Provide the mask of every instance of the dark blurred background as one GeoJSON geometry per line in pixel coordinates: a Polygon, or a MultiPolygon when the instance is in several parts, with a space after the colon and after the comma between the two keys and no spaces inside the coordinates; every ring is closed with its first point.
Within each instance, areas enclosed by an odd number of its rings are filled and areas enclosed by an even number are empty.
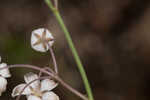
{"type": "MultiPolygon", "coordinates": [[[[73,39],[73,40],[85,67],[94,94],[95,100],[150,100],[150,33],[150,0],[59,0],[59,9],[65,22],[65,23],[69,30],[73,39]]],[[[2,57],[2,62],[6,62],[9,64],[15,64],[19,63],[32,64],[40,66],[44,66],[49,65],[52,67],[52,60],[49,53],[39,53],[31,49],[30,43],[30,39],[31,31],[37,28],[45,27],[49,29],[53,34],[55,38],[55,43],[54,48],[57,61],[59,66],[60,76],[69,84],[83,93],[85,93],[84,87],[75,63],[62,31],[59,26],[52,13],[44,2],[43,0],[1,0],[0,5],[0,54],[2,57]]],[[[12,100],[11,96],[11,92],[13,88],[18,84],[24,82],[23,77],[24,74],[33,71],[28,69],[11,69],[12,78],[8,79],[9,82],[7,90],[0,98],[0,100],[12,100]]],[[[61,100],[81,100],[74,95],[61,86],[53,90],[60,96],[61,100]]],[[[21,100],[26,100],[23,96],[21,100]]]]}

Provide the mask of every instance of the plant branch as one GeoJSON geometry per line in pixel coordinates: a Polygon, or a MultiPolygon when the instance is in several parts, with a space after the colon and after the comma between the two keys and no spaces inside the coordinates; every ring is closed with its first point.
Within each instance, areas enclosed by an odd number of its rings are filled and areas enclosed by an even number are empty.
{"type": "Polygon", "coordinates": [[[69,85],[64,82],[60,77],[57,77],[56,81],[57,80],[60,84],[61,82],[61,85],[65,87],[65,88],[69,90],[73,93],[79,97],[84,100],[89,100],[87,97],[76,90],[69,85]]]}
{"type": "Polygon", "coordinates": [[[69,85],[64,82],[52,69],[52,73],[53,73],[55,77],[53,78],[60,83],[62,83],[60,84],[69,90],[73,93],[75,94],[84,100],[88,100],[88,98],[87,97],[76,90],[69,85]]]}
{"type": "Polygon", "coordinates": [[[88,100],[89,99],[85,97],[87,96],[85,96],[79,92],[75,89],[70,86],[66,83],[52,70],[50,71],[52,72],[50,72],[45,69],[43,69],[37,66],[24,64],[16,64],[14,65],[9,65],[3,68],[0,68],[0,70],[2,70],[8,68],[28,68],[32,69],[37,70],[48,75],[55,80],[62,84],[62,86],[63,86],[70,91],[79,97],[84,100],[88,100]]]}

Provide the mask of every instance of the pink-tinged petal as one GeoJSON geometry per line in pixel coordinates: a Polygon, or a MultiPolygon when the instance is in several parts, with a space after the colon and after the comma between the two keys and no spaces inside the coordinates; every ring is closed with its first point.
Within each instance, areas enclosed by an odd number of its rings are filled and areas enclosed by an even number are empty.
{"type": "MultiPolygon", "coordinates": [[[[27,84],[21,84],[19,85],[18,85],[13,89],[12,96],[13,97],[20,95],[20,91],[21,92],[27,84]]],[[[32,92],[29,87],[26,87],[25,89],[21,94],[22,95],[28,95],[32,93],[32,92]]]]}
{"type": "Polygon", "coordinates": [[[31,96],[28,96],[27,100],[40,100],[42,99],[38,97],[33,95],[29,95],[31,96]]]}
{"type": "Polygon", "coordinates": [[[4,67],[8,66],[7,65],[6,63],[1,63],[0,65],[0,69],[1,67],[2,69],[3,67],[5,69],[0,70],[0,75],[6,78],[9,77],[11,77],[11,75],[8,68],[5,68],[4,67]]]}
{"type": "Polygon", "coordinates": [[[39,90],[40,88],[40,81],[35,79],[38,79],[39,78],[38,75],[31,72],[29,73],[28,73],[24,75],[24,79],[27,84],[33,81],[34,80],[35,80],[37,81],[35,81],[31,84],[29,85],[34,89],[39,90]]]}
{"type": "Polygon", "coordinates": [[[58,84],[54,81],[49,79],[44,79],[46,80],[42,80],[41,83],[41,91],[49,91],[55,88],[58,84]]]}
{"type": "Polygon", "coordinates": [[[59,100],[59,97],[53,92],[47,92],[43,94],[42,99],[43,100],[59,100]]]}
{"type": "Polygon", "coordinates": [[[5,78],[1,77],[0,78],[0,97],[1,95],[4,91],[6,91],[7,84],[7,80],[5,78]]]}

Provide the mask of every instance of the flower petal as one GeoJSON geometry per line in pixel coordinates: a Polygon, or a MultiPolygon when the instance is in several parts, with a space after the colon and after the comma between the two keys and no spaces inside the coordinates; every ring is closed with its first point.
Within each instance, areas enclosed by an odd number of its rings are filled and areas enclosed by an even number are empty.
{"type": "MultiPolygon", "coordinates": [[[[21,84],[19,85],[18,85],[14,88],[12,93],[12,97],[18,96],[20,93],[24,88],[27,84],[21,84]]],[[[29,87],[26,87],[24,91],[23,91],[21,95],[28,95],[32,93],[32,92],[29,87]]]]}
{"type": "MultiPolygon", "coordinates": [[[[11,75],[8,68],[7,68],[0,70],[0,75],[6,78],[9,77],[11,77],[11,75]]],[[[5,63],[1,63],[0,66],[0,68],[3,68],[7,66],[7,64],[5,63]]]]}
{"type": "Polygon", "coordinates": [[[52,46],[54,42],[54,37],[53,37],[51,32],[47,29],[46,30],[46,37],[47,39],[51,39],[52,40],[47,43],[51,46],[52,46]]]}
{"type": "Polygon", "coordinates": [[[46,80],[42,80],[41,83],[41,91],[49,91],[55,88],[58,84],[52,80],[48,79],[44,79],[46,80]]]}
{"type": "Polygon", "coordinates": [[[31,72],[29,73],[28,73],[24,75],[24,79],[27,84],[33,81],[33,80],[37,80],[35,81],[31,84],[29,85],[34,89],[39,90],[40,88],[40,81],[35,79],[38,79],[38,75],[31,72]]]}
{"type": "Polygon", "coordinates": [[[32,31],[32,33],[31,33],[31,46],[33,49],[37,51],[40,51],[40,52],[46,52],[47,50],[44,49],[42,45],[42,43],[38,43],[38,44],[36,44],[37,42],[42,36],[43,31],[45,30],[43,28],[37,29],[36,30],[32,31]],[[35,44],[36,44],[36,45],[35,44]]]}
{"type": "Polygon", "coordinates": [[[47,92],[43,94],[42,99],[43,100],[59,100],[59,97],[53,92],[47,92]]]}
{"type": "Polygon", "coordinates": [[[0,97],[3,91],[4,92],[6,89],[7,84],[7,80],[5,78],[1,77],[0,78],[0,97]]]}
{"type": "Polygon", "coordinates": [[[38,97],[33,95],[29,95],[31,96],[28,96],[27,100],[42,100],[38,97]]]}

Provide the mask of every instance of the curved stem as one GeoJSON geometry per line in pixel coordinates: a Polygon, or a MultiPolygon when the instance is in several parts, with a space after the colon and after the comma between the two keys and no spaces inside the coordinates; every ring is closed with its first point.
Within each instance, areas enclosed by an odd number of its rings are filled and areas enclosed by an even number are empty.
{"type": "MultiPolygon", "coordinates": [[[[53,73],[52,69],[48,68],[50,67],[45,67],[42,69],[49,71],[51,73],[53,73]]],[[[42,76],[42,72],[40,71],[38,76],[41,77],[42,76]]]]}
{"type": "Polygon", "coordinates": [[[58,67],[56,61],[56,59],[52,48],[49,44],[49,50],[52,57],[53,62],[54,66],[54,69],[57,74],[58,74],[58,67]]]}
{"type": "Polygon", "coordinates": [[[51,69],[52,73],[48,71],[47,71],[44,69],[40,68],[37,66],[32,65],[20,64],[17,64],[13,65],[9,65],[3,68],[0,68],[0,70],[7,68],[28,68],[40,71],[48,75],[54,79],[62,84],[62,86],[63,86],[73,93],[79,97],[84,100],[88,100],[89,99],[85,97],[87,96],[85,96],[70,86],[66,83],[59,77],[58,76],[53,70],[52,71],[51,69]]]}
{"type": "Polygon", "coordinates": [[[76,90],[69,85],[64,82],[61,78],[57,77],[57,81],[60,83],[62,83],[60,84],[69,90],[73,93],[80,97],[81,99],[85,100],[89,100],[87,97],[76,90]]]}
{"type": "Polygon", "coordinates": [[[84,100],[88,100],[88,98],[73,88],[69,85],[64,82],[52,69],[51,72],[52,73],[53,73],[55,77],[55,80],[59,82],[60,83],[62,83],[60,84],[69,90],[73,93],[75,94],[84,100]]]}
{"type": "Polygon", "coordinates": [[[72,40],[69,32],[65,25],[61,16],[59,12],[53,5],[51,1],[52,0],[45,0],[46,3],[50,9],[51,9],[55,16],[57,20],[60,25],[60,26],[64,33],[67,41],[72,52],[74,58],[77,64],[77,66],[79,70],[84,84],[88,97],[90,100],[94,100],[93,94],[88,80],[87,76],[82,63],[81,62],[81,61],[76,49],[72,40]]]}
{"type": "Polygon", "coordinates": [[[55,80],[56,80],[60,83],[62,83],[60,84],[69,90],[73,93],[75,94],[84,100],[88,100],[88,98],[73,88],[69,85],[64,82],[52,69],[51,71],[54,75],[55,76],[55,80]]]}
{"type": "Polygon", "coordinates": [[[40,71],[46,74],[54,77],[53,74],[48,71],[47,71],[44,69],[37,66],[25,64],[17,64],[13,65],[9,65],[3,68],[0,68],[0,70],[7,68],[28,68],[40,71]]]}
{"type": "Polygon", "coordinates": [[[75,94],[84,100],[88,100],[88,98],[73,88],[69,85],[64,82],[52,69],[51,71],[54,75],[55,76],[55,80],[56,80],[60,83],[62,83],[60,84],[69,90],[73,93],[75,94]]]}

